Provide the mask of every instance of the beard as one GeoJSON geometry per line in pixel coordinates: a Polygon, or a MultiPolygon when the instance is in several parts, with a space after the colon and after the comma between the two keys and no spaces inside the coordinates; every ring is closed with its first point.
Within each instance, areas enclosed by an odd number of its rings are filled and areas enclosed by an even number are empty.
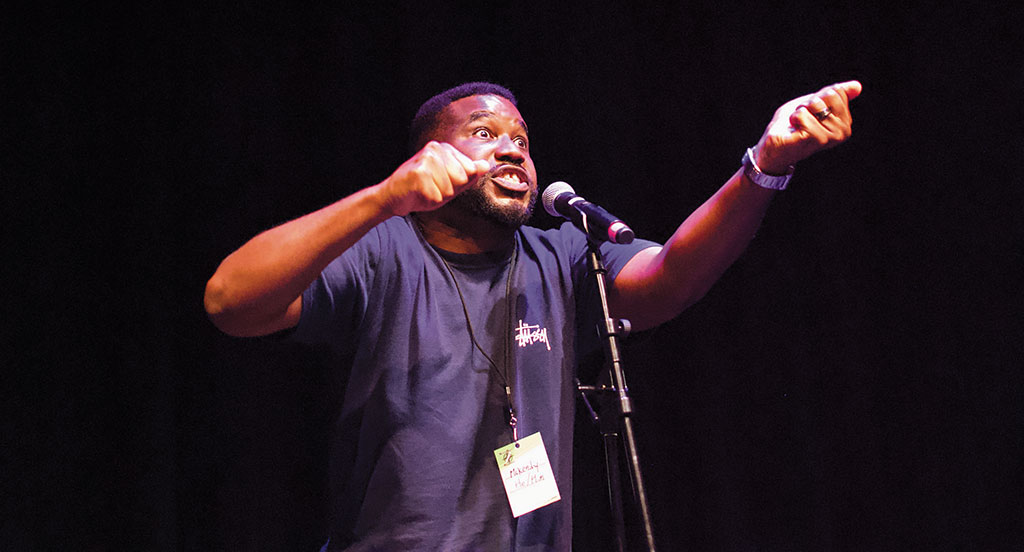
{"type": "Polygon", "coordinates": [[[450,201],[489,221],[508,228],[515,229],[527,223],[532,215],[537,198],[535,189],[530,192],[529,201],[525,206],[517,202],[500,203],[487,193],[486,188],[489,178],[484,176],[477,185],[466,190],[450,201]]]}

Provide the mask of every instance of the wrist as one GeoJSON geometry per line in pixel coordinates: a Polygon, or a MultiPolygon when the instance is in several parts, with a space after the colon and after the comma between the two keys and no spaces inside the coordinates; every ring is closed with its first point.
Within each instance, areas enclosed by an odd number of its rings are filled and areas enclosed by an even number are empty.
{"type": "Polygon", "coordinates": [[[756,185],[763,188],[773,190],[784,190],[792,176],[794,171],[794,166],[790,165],[780,171],[778,168],[764,168],[761,164],[763,157],[759,158],[758,153],[754,148],[748,148],[745,153],[741,161],[743,168],[743,173],[745,177],[756,185]]]}
{"type": "Polygon", "coordinates": [[[394,191],[394,184],[389,178],[367,189],[368,194],[375,209],[379,212],[379,216],[385,219],[394,216],[404,216],[409,214],[412,210],[402,196],[394,191]]]}
{"type": "Polygon", "coordinates": [[[779,160],[759,144],[751,148],[753,157],[751,158],[755,163],[758,170],[767,175],[774,176],[785,176],[793,173],[795,166],[779,160]]]}

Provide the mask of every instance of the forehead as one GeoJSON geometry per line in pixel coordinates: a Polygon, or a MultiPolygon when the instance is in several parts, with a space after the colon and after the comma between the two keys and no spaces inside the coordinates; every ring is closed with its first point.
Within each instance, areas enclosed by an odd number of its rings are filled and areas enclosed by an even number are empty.
{"type": "Polygon", "coordinates": [[[495,95],[478,95],[462,98],[451,103],[447,108],[447,117],[451,124],[460,125],[470,121],[486,117],[495,118],[503,122],[520,126],[526,129],[526,124],[517,108],[508,99],[495,95]]]}

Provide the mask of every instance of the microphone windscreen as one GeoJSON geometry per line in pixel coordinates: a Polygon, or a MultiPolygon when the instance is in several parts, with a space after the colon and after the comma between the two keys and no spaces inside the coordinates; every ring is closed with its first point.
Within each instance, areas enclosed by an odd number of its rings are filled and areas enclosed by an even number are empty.
{"type": "Polygon", "coordinates": [[[555,217],[561,216],[555,208],[554,203],[555,199],[560,195],[567,192],[575,195],[574,189],[570,185],[563,181],[557,181],[548,186],[542,194],[542,202],[546,212],[555,217]]]}

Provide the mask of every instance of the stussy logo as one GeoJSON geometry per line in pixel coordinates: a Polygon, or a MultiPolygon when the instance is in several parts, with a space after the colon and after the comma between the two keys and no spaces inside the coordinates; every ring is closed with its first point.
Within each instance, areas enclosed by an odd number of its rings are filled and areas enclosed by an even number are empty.
{"type": "Polygon", "coordinates": [[[549,351],[551,350],[550,344],[548,339],[547,328],[542,328],[538,325],[526,325],[520,318],[519,324],[515,329],[515,340],[520,348],[539,342],[544,343],[549,351]]]}

